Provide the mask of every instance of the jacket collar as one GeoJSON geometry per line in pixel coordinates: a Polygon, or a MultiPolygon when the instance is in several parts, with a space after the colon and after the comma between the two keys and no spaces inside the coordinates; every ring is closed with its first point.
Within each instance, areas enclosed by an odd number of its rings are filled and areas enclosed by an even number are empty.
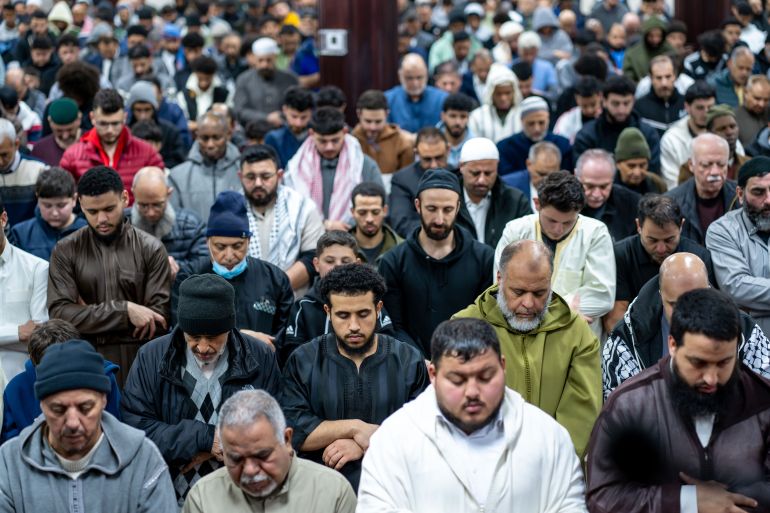
{"type": "MultiPolygon", "coordinates": [[[[230,380],[243,379],[253,375],[260,370],[260,364],[243,337],[236,328],[229,332],[227,343],[228,355],[228,368],[221,380],[222,384],[230,380]]],[[[186,362],[186,345],[182,330],[177,326],[170,335],[170,343],[162,358],[159,370],[160,375],[173,383],[181,385],[181,374],[186,362]]]]}
{"type": "Polygon", "coordinates": [[[117,163],[128,145],[130,137],[130,130],[124,125],[118,138],[112,162],[110,160],[104,149],[95,127],[88,131],[82,136],[81,140],[92,144],[96,149],[104,166],[114,167],[113,163],[117,163]]]}

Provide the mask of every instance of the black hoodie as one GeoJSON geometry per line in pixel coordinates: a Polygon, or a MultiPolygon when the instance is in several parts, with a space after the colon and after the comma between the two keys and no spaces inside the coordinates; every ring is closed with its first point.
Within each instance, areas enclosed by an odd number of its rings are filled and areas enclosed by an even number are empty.
{"type": "Polygon", "coordinates": [[[492,284],[494,252],[492,248],[476,241],[470,233],[461,227],[454,226],[455,247],[450,254],[439,260],[430,257],[421,247],[417,238],[421,228],[414,230],[405,242],[382,256],[379,261],[379,271],[385,279],[388,289],[384,300],[397,334],[396,338],[406,339],[399,334],[405,332],[426,358],[430,358],[430,343],[432,334],[437,325],[475,301],[476,297],[492,284]]]}

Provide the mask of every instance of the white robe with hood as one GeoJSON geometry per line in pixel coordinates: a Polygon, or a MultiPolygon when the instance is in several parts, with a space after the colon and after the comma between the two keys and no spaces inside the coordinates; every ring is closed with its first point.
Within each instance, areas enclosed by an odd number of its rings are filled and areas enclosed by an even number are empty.
{"type": "Polygon", "coordinates": [[[477,512],[586,513],[583,475],[571,440],[566,430],[543,411],[525,402],[517,392],[506,388],[500,413],[503,423],[503,452],[497,461],[489,461],[495,467],[486,500],[483,506],[473,497],[471,484],[466,476],[468,470],[462,463],[457,447],[448,447],[434,388],[430,386],[422,394],[389,417],[371,437],[370,446],[364,458],[356,513],[454,513],[477,512]]]}
{"type": "Polygon", "coordinates": [[[491,67],[487,77],[485,94],[481,106],[471,112],[468,125],[472,133],[478,137],[484,137],[497,142],[522,130],[519,107],[522,100],[521,94],[516,76],[510,69],[503,65],[495,63],[491,67]],[[499,117],[492,101],[493,94],[496,87],[505,84],[514,84],[514,94],[513,105],[507,114],[504,121],[499,117]]]}

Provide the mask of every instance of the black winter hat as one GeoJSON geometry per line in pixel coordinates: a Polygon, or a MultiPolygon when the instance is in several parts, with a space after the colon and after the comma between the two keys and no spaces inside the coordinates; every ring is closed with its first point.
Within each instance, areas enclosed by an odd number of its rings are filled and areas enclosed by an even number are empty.
{"type": "Polygon", "coordinates": [[[192,275],[183,281],[179,287],[179,294],[177,314],[179,326],[183,332],[193,335],[218,335],[229,331],[235,327],[235,291],[231,284],[221,277],[215,274],[192,275]]]}
{"type": "Polygon", "coordinates": [[[759,156],[751,159],[744,163],[739,169],[737,182],[739,187],[743,189],[745,188],[749,179],[753,177],[762,176],[770,173],[770,158],[763,156],[759,156]]]}
{"type": "Polygon", "coordinates": [[[40,401],[53,394],[63,391],[79,389],[89,389],[109,393],[111,389],[111,384],[109,379],[105,374],[103,358],[90,343],[84,340],[74,339],[58,344],[53,344],[46,349],[42,359],[36,367],[36,379],[34,387],[36,398],[40,401]]]}
{"type": "Polygon", "coordinates": [[[445,169],[429,169],[423,173],[418,184],[417,195],[419,195],[423,191],[429,189],[445,189],[453,191],[460,195],[462,192],[458,177],[453,173],[445,169]]]}

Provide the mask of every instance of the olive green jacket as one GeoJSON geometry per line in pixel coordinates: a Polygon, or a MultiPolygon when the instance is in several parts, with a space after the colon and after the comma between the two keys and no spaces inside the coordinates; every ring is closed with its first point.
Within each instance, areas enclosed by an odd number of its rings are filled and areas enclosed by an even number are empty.
{"type": "Polygon", "coordinates": [[[575,313],[560,296],[554,293],[543,321],[535,330],[524,333],[516,332],[511,328],[497,304],[498,285],[493,285],[479,296],[473,305],[455,314],[454,318],[475,318],[484,320],[491,324],[497,333],[505,361],[506,385],[521,394],[526,401],[538,407],[550,415],[569,432],[579,456],[583,457],[594,423],[602,406],[602,387],[600,357],[600,343],[586,322],[575,313]]]}

